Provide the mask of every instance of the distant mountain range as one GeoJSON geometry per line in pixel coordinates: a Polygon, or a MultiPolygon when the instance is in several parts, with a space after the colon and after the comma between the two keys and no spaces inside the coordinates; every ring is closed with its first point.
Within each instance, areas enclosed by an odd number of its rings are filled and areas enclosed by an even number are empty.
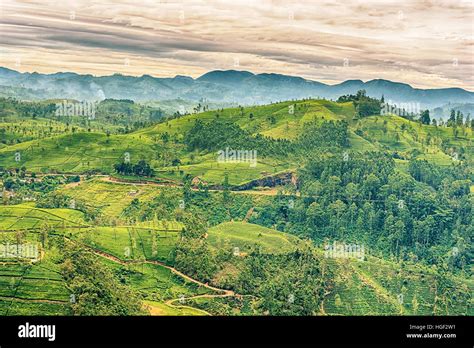
{"type": "Polygon", "coordinates": [[[167,100],[179,98],[192,101],[206,100],[211,102],[236,103],[241,105],[264,104],[277,101],[315,97],[335,99],[344,94],[355,94],[358,90],[365,89],[368,95],[379,98],[384,95],[386,101],[397,103],[419,103],[422,108],[434,109],[450,103],[457,104],[474,103],[474,93],[460,88],[424,89],[414,88],[407,84],[378,79],[365,82],[358,80],[348,80],[339,84],[331,85],[298,77],[276,74],[254,74],[250,72],[230,70],[224,71],[211,71],[195,79],[185,76],[176,76],[172,78],[157,78],[147,75],[136,77],[117,74],[105,76],[82,75],[70,72],[50,74],[30,73],[22,73],[6,68],[0,67],[0,95],[14,97],[25,100],[44,99],[65,99],[92,100],[108,98],[121,99],[129,99],[141,102],[167,100]]]}

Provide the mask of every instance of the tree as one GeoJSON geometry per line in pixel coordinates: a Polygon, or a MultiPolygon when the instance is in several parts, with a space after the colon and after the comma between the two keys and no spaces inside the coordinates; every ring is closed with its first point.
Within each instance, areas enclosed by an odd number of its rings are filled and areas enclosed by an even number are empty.
{"type": "Polygon", "coordinates": [[[204,281],[209,281],[217,270],[217,266],[212,253],[207,245],[207,241],[204,237],[206,230],[204,221],[200,217],[185,213],[180,218],[180,222],[184,223],[184,227],[180,234],[180,239],[176,246],[174,251],[176,268],[191,276],[194,276],[204,281]]]}
{"type": "Polygon", "coordinates": [[[144,314],[140,299],[130,289],[119,282],[117,278],[110,270],[102,264],[94,254],[80,246],[66,240],[61,247],[63,254],[63,260],[61,266],[61,272],[75,300],[72,304],[72,309],[75,315],[137,315],[144,314]]]}
{"type": "Polygon", "coordinates": [[[465,122],[465,127],[467,128],[471,126],[470,114],[469,113],[466,117],[465,122]]]}
{"type": "Polygon", "coordinates": [[[459,109],[456,114],[456,125],[458,126],[462,126],[463,124],[463,115],[461,111],[459,109]]]}
{"type": "Polygon", "coordinates": [[[421,112],[420,120],[422,124],[429,125],[431,121],[430,117],[429,110],[425,110],[421,112]]]}
{"type": "Polygon", "coordinates": [[[144,160],[140,160],[137,164],[134,165],[129,162],[123,162],[115,164],[114,167],[115,171],[120,174],[127,175],[133,175],[151,177],[154,175],[154,171],[148,163],[144,160]]]}
{"type": "Polygon", "coordinates": [[[450,116],[447,122],[447,126],[450,127],[454,126],[456,122],[455,110],[453,109],[451,109],[450,116]]]}
{"type": "Polygon", "coordinates": [[[337,102],[353,102],[359,116],[364,117],[374,115],[380,115],[381,109],[381,104],[383,101],[367,96],[365,90],[360,90],[354,95],[345,95],[338,98],[337,102]]]}
{"type": "Polygon", "coordinates": [[[230,188],[228,175],[227,171],[224,175],[223,190],[223,197],[224,203],[225,203],[229,202],[230,196],[230,188]]]}

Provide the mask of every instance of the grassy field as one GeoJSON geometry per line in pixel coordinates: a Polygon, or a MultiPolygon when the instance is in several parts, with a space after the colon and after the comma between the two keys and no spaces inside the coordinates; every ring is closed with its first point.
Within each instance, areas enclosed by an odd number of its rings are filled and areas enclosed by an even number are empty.
{"type": "Polygon", "coordinates": [[[135,227],[102,227],[98,226],[87,229],[83,229],[75,234],[73,238],[83,239],[86,244],[96,249],[125,260],[138,260],[142,259],[153,260],[159,260],[165,262],[169,262],[172,260],[171,255],[172,250],[175,245],[178,238],[178,230],[172,230],[169,231],[161,229],[135,227]]]}
{"type": "Polygon", "coordinates": [[[246,253],[254,247],[261,247],[262,251],[268,253],[284,253],[295,250],[300,241],[297,237],[291,235],[250,223],[236,222],[227,222],[211,228],[208,231],[208,240],[211,246],[215,248],[228,248],[231,250],[238,248],[239,252],[246,253]]]}
{"type": "Polygon", "coordinates": [[[153,308],[149,308],[150,312],[156,315],[159,307],[162,315],[203,315],[202,311],[177,307],[165,304],[164,301],[205,294],[209,294],[214,292],[174,273],[163,265],[145,262],[159,261],[172,264],[171,252],[176,242],[181,225],[172,221],[156,221],[140,223],[135,226],[119,226],[115,227],[99,226],[77,228],[77,223],[84,223],[81,212],[70,209],[40,209],[26,204],[14,206],[0,206],[1,223],[0,244],[16,243],[17,231],[23,230],[22,243],[34,243],[39,247],[41,258],[35,262],[13,258],[0,259],[0,315],[64,315],[70,313],[69,304],[70,296],[59,270],[58,264],[54,262],[59,256],[58,250],[49,247],[43,248],[40,242],[40,232],[47,226],[48,238],[57,238],[62,235],[84,245],[92,250],[116,257],[121,263],[114,262],[104,257],[98,257],[106,266],[111,268],[119,278],[146,299],[153,302],[153,308]]]}
{"type": "Polygon", "coordinates": [[[122,282],[140,293],[143,298],[147,300],[164,302],[170,300],[190,297],[192,296],[215,293],[215,292],[197,284],[189,281],[172,272],[170,269],[158,264],[144,263],[130,263],[125,265],[105,259],[101,259],[105,264],[112,269],[115,274],[120,278],[122,282]]]}
{"type": "Polygon", "coordinates": [[[151,315],[166,316],[199,316],[208,315],[208,313],[204,311],[199,309],[186,306],[177,307],[168,305],[165,303],[154,301],[149,301],[144,301],[145,306],[149,311],[151,315]]]}
{"type": "MultiPolygon", "coordinates": [[[[401,271],[398,265],[376,258],[369,257],[369,259],[362,262],[354,260],[326,260],[326,267],[330,270],[335,271],[334,285],[324,299],[319,315],[338,316],[352,315],[356,316],[413,315],[431,315],[435,312],[436,282],[434,274],[415,265],[408,267],[401,271]]],[[[442,304],[437,306],[436,313],[451,315],[473,315],[472,305],[469,294],[474,290],[473,284],[460,279],[455,279],[452,294],[453,301],[448,312],[442,304]]],[[[192,306],[208,311],[224,315],[241,315],[240,307],[242,304],[226,298],[198,298],[192,301],[192,306]]],[[[256,300],[250,300],[251,306],[256,304],[256,300]]]]}
{"type": "MultiPolygon", "coordinates": [[[[434,163],[445,165],[449,165],[455,162],[452,155],[462,146],[468,149],[472,149],[472,140],[474,139],[472,130],[466,128],[464,132],[455,136],[454,128],[438,127],[431,125],[423,125],[395,115],[386,116],[374,116],[363,118],[355,123],[355,127],[364,134],[361,136],[369,142],[375,143],[377,147],[391,149],[409,157],[415,157],[421,159],[426,159],[434,163]],[[441,143],[448,147],[450,152],[442,152],[441,143]]],[[[474,151],[466,151],[465,156],[470,160],[474,159],[473,155],[474,151]]],[[[354,143],[353,148],[359,150],[363,150],[363,148],[354,143]]]]}
{"type": "MultiPolygon", "coordinates": [[[[437,282],[434,270],[414,264],[401,264],[384,260],[367,254],[364,261],[350,258],[323,258],[323,250],[318,250],[324,260],[324,264],[334,275],[334,286],[325,298],[321,314],[328,315],[388,315],[386,313],[404,315],[432,315],[435,309],[435,302],[437,282]]],[[[239,256],[245,257],[247,251],[253,246],[260,246],[263,252],[272,253],[285,253],[296,249],[296,245],[306,243],[294,236],[253,224],[232,222],[221,224],[208,230],[208,241],[215,248],[225,248],[231,250],[236,246],[240,252],[239,256]]],[[[454,285],[450,291],[452,295],[451,312],[445,312],[445,308],[438,304],[438,313],[471,315],[474,313],[470,301],[470,295],[474,289],[474,283],[453,276],[451,280],[454,285]]],[[[194,302],[200,308],[207,309],[216,307],[215,302],[225,302],[225,299],[200,299],[194,302]]],[[[218,306],[219,310],[227,311],[237,310],[226,307],[218,306]]]]}
{"type": "MultiPolygon", "coordinates": [[[[23,142],[30,141],[36,139],[43,139],[48,137],[60,135],[66,133],[68,128],[66,124],[53,120],[40,118],[36,119],[19,120],[15,117],[9,117],[7,118],[3,118],[4,121],[0,123],[3,130],[2,132],[0,141],[5,144],[10,145],[17,143],[18,141],[23,142]]],[[[84,131],[81,127],[77,129],[84,131]]]]}

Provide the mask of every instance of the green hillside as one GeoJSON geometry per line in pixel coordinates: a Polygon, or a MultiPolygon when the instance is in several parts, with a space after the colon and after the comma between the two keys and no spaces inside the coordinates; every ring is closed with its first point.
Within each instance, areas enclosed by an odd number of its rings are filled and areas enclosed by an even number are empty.
{"type": "Polygon", "coordinates": [[[216,248],[222,248],[230,245],[234,248],[238,248],[238,253],[247,252],[255,246],[261,247],[263,251],[269,253],[284,253],[295,249],[298,243],[298,238],[277,231],[253,224],[234,222],[220,224],[208,230],[208,240],[210,245],[216,248]]]}
{"type": "MultiPolygon", "coordinates": [[[[0,265],[1,278],[7,283],[1,297],[4,314],[36,313],[35,306],[49,314],[69,313],[71,309],[68,300],[70,294],[64,287],[64,282],[57,264],[59,251],[53,242],[62,236],[96,252],[98,259],[131,289],[141,295],[145,308],[153,315],[198,315],[213,313],[255,314],[259,312],[260,300],[253,298],[248,309],[243,309],[240,302],[230,302],[224,297],[200,296],[204,294],[219,294],[219,292],[191,283],[170,271],[165,265],[174,263],[174,249],[179,241],[179,232],[183,225],[167,222],[152,221],[131,226],[90,226],[79,211],[68,209],[39,209],[29,205],[1,206],[3,244],[8,237],[14,242],[16,237],[5,232],[22,230],[29,231],[21,238],[41,244],[46,237],[46,244],[41,248],[43,256],[40,263],[20,261],[0,265]],[[184,298],[185,306],[180,308],[179,298],[184,298]],[[35,273],[44,270],[39,278],[35,273]],[[154,264],[155,260],[164,264],[154,264]],[[171,298],[177,301],[168,303],[171,298]]],[[[403,265],[367,255],[365,262],[354,259],[325,259],[322,249],[312,247],[316,256],[328,270],[324,272],[335,275],[328,286],[319,314],[337,315],[431,314],[436,310],[453,314],[468,314],[470,310],[466,305],[471,301],[468,296],[473,284],[453,276],[450,294],[456,293],[456,300],[451,301],[448,308],[434,309],[438,277],[435,270],[414,265],[403,265]],[[400,294],[404,295],[404,303],[398,303],[400,294]]],[[[245,274],[247,260],[261,257],[254,254],[255,250],[273,256],[291,254],[309,244],[294,236],[254,224],[238,222],[227,222],[209,229],[205,237],[212,255],[231,254],[228,260],[216,261],[218,267],[211,283],[217,287],[239,289],[239,274],[245,274]],[[234,285],[229,284],[229,277],[235,281],[234,285]]],[[[120,197],[127,194],[116,191],[120,197]]],[[[118,188],[124,185],[109,184],[118,188]]]]}
{"type": "Polygon", "coordinates": [[[99,119],[85,124],[82,119],[57,120],[44,110],[46,103],[19,106],[9,101],[0,115],[0,244],[32,244],[38,247],[39,259],[8,255],[0,261],[0,312],[4,315],[31,314],[122,315],[472,315],[472,274],[470,244],[473,228],[473,130],[463,125],[437,126],[394,115],[363,114],[357,103],[320,100],[300,100],[248,107],[237,107],[150,120],[147,113],[158,106],[133,104],[128,101],[108,101],[103,104],[99,119]],[[328,257],[324,247],[334,242],[365,247],[364,256],[328,257]],[[243,158],[236,162],[220,160],[217,152],[231,150],[256,151],[256,158],[243,158]],[[136,123],[126,119],[140,113],[136,123]]]}
{"type": "MultiPolygon", "coordinates": [[[[122,135],[101,133],[100,130],[89,132],[83,128],[65,129],[58,122],[36,120],[4,123],[4,143],[8,145],[0,149],[0,166],[11,168],[25,166],[29,172],[52,172],[83,173],[87,171],[114,173],[114,164],[129,160],[132,164],[144,159],[155,171],[155,177],[181,181],[187,174],[209,183],[222,184],[226,172],[231,184],[235,185],[293,169],[300,164],[305,155],[299,148],[298,138],[303,134],[309,122],[344,121],[348,122],[348,151],[360,152],[377,150],[393,152],[401,162],[415,158],[428,160],[444,165],[454,164],[453,154],[459,161],[472,160],[472,130],[468,128],[454,128],[426,125],[397,116],[376,116],[357,118],[353,103],[337,103],[324,100],[293,101],[262,106],[227,109],[197,113],[168,120],[153,126],[122,135]],[[190,150],[186,142],[186,135],[195,125],[197,119],[205,123],[217,120],[222,123],[230,122],[252,137],[259,135],[271,139],[257,146],[243,141],[242,146],[256,146],[257,156],[255,166],[245,163],[217,162],[217,149],[225,150],[229,146],[222,142],[212,149],[200,148],[190,150]],[[290,150],[278,149],[266,151],[273,146],[287,146],[290,150]],[[276,143],[277,139],[285,139],[292,142],[287,145],[276,143]],[[53,127],[51,132],[41,131],[46,127],[53,127]],[[17,140],[24,141],[16,145],[17,140]]],[[[226,144],[235,143],[230,140],[226,144]]]]}

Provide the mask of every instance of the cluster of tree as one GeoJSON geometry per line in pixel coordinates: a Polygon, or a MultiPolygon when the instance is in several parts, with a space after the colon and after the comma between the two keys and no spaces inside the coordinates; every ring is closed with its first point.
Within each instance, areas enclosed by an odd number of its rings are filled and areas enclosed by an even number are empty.
{"type": "Polygon", "coordinates": [[[301,149],[308,150],[325,147],[345,147],[349,146],[348,125],[346,121],[324,121],[321,123],[315,121],[313,122],[306,123],[300,136],[299,136],[297,145],[301,149]]]}
{"type": "Polygon", "coordinates": [[[283,139],[274,139],[269,137],[265,137],[259,134],[253,135],[239,127],[238,125],[232,122],[216,119],[208,123],[206,123],[198,119],[190,130],[185,135],[184,142],[190,151],[195,149],[212,151],[219,150],[223,150],[227,147],[234,149],[243,149],[256,150],[261,156],[272,155],[283,155],[291,151],[291,143],[283,139]]]}
{"type": "Polygon", "coordinates": [[[471,120],[470,115],[469,113],[464,119],[464,117],[463,113],[459,110],[457,112],[453,109],[451,109],[450,116],[446,123],[446,126],[451,127],[469,127],[474,130],[474,119],[471,120]]]}
{"type": "Polygon", "coordinates": [[[193,108],[193,112],[195,113],[204,112],[209,110],[209,106],[208,105],[204,105],[200,103],[203,101],[200,101],[197,106],[193,108]]]}
{"type": "Polygon", "coordinates": [[[97,256],[81,246],[68,241],[64,240],[61,247],[62,252],[61,269],[62,275],[66,281],[68,288],[71,292],[71,305],[74,315],[93,316],[103,315],[106,316],[115,315],[119,316],[134,315],[144,315],[145,313],[140,300],[134,292],[126,286],[121,284],[113,272],[101,263],[97,256]]]}
{"type": "Polygon", "coordinates": [[[121,214],[122,217],[131,221],[151,221],[156,217],[160,217],[160,219],[169,220],[175,220],[176,211],[180,206],[181,197],[178,192],[163,190],[151,200],[141,201],[137,198],[133,199],[127,207],[125,207],[121,214]]]}
{"type": "Polygon", "coordinates": [[[269,315],[302,315],[306,316],[317,315],[320,311],[322,300],[327,289],[331,287],[332,277],[327,269],[322,265],[321,256],[317,256],[312,248],[308,246],[304,246],[292,252],[280,254],[265,254],[258,250],[253,251],[244,259],[239,275],[235,281],[235,288],[239,293],[248,294],[254,294],[261,299],[256,309],[258,313],[263,313],[269,315]]]}
{"type": "Polygon", "coordinates": [[[457,268],[466,270],[468,261],[471,257],[469,248],[471,236],[474,231],[472,196],[468,187],[473,184],[468,172],[463,168],[449,170],[438,168],[429,176],[430,167],[424,162],[410,163],[410,171],[413,176],[398,172],[392,159],[380,153],[371,153],[344,160],[343,155],[330,158],[313,158],[299,174],[301,193],[301,198],[292,197],[294,204],[290,205],[288,196],[277,196],[272,203],[257,208],[250,221],[266,226],[311,238],[320,243],[326,238],[346,241],[369,246],[374,252],[401,259],[422,260],[428,264],[445,263],[457,268]]]}
{"type": "Polygon", "coordinates": [[[409,162],[408,170],[411,176],[416,180],[427,184],[436,189],[442,188],[442,185],[448,181],[459,181],[466,180],[474,181],[474,174],[469,165],[465,162],[459,162],[458,164],[451,166],[439,166],[425,160],[413,160],[409,162]]]}
{"type": "Polygon", "coordinates": [[[106,99],[97,104],[96,117],[98,120],[105,121],[110,124],[119,125],[124,125],[128,129],[136,129],[147,126],[157,121],[161,120],[164,116],[163,109],[147,105],[136,104],[133,100],[121,99],[106,99]]]}
{"type": "Polygon", "coordinates": [[[151,200],[142,201],[136,198],[122,211],[121,216],[130,221],[148,221],[152,220],[156,217],[160,217],[160,219],[173,220],[179,215],[185,212],[192,215],[201,217],[207,222],[208,226],[213,226],[232,219],[241,220],[245,218],[246,214],[254,204],[251,198],[246,195],[239,194],[235,195],[230,194],[228,188],[221,193],[217,194],[212,194],[206,185],[198,185],[198,190],[192,190],[189,177],[185,177],[182,190],[177,189],[160,191],[158,195],[151,200]]]}
{"type": "Polygon", "coordinates": [[[65,194],[55,191],[52,192],[46,193],[39,195],[36,201],[36,206],[40,208],[68,208],[78,210],[84,213],[85,220],[94,220],[98,218],[100,214],[100,210],[87,204],[81,200],[73,198],[65,194]]]}
{"type": "Polygon", "coordinates": [[[50,103],[32,102],[20,101],[13,98],[0,98],[0,117],[10,116],[9,115],[13,109],[18,115],[22,117],[30,117],[34,119],[38,117],[48,117],[53,116],[56,109],[55,104],[50,103]]]}
{"type": "Polygon", "coordinates": [[[207,123],[197,120],[189,132],[186,133],[184,141],[189,150],[206,150],[211,151],[222,150],[228,147],[231,149],[245,149],[256,150],[259,155],[264,156],[285,156],[289,154],[306,154],[307,151],[317,148],[338,147],[345,147],[349,145],[348,126],[347,122],[343,121],[338,121],[308,122],[303,128],[303,132],[300,137],[294,141],[282,139],[274,139],[260,135],[252,135],[234,123],[217,119],[207,123]]]}
{"type": "Polygon", "coordinates": [[[25,180],[21,180],[19,179],[24,179],[26,176],[26,166],[21,166],[23,167],[7,169],[0,167],[0,178],[2,178],[4,182],[4,187],[8,190],[13,190],[16,182],[17,186],[17,187],[23,185],[21,184],[26,182],[25,180]]]}
{"type": "MultiPolygon", "coordinates": [[[[29,102],[21,101],[11,98],[0,98],[0,117],[39,118],[47,118],[61,123],[66,125],[65,130],[73,133],[77,131],[78,126],[84,128],[89,132],[96,130],[110,134],[111,130],[105,129],[110,125],[121,127],[113,127],[112,131],[125,134],[135,130],[149,126],[161,120],[165,115],[163,109],[152,106],[137,104],[132,100],[122,99],[106,99],[96,103],[92,102],[88,105],[88,110],[95,113],[86,117],[80,113],[76,115],[62,114],[64,113],[57,114],[58,104],[43,102],[29,102]]],[[[57,124],[49,125],[49,129],[40,129],[34,134],[30,130],[31,136],[26,136],[25,127],[13,126],[16,132],[22,132],[22,137],[13,138],[8,140],[1,133],[5,134],[5,130],[0,130],[0,142],[5,143],[14,143],[29,140],[35,135],[42,137],[63,132],[57,124]]],[[[73,105],[81,102],[72,101],[67,105],[73,105]]]]}
{"type": "Polygon", "coordinates": [[[218,286],[232,289],[241,294],[250,295],[254,298],[259,298],[258,305],[252,308],[243,308],[243,314],[296,315],[314,315],[319,313],[322,300],[326,291],[332,284],[332,277],[321,262],[321,256],[318,256],[310,245],[303,245],[293,252],[285,254],[270,254],[264,253],[257,247],[251,249],[244,259],[236,255],[231,245],[225,245],[217,250],[210,249],[205,238],[206,230],[203,219],[193,214],[186,213],[181,216],[180,220],[186,226],[181,233],[181,237],[175,249],[175,266],[182,271],[203,281],[209,281],[218,286]]]}
{"type": "Polygon", "coordinates": [[[188,213],[184,213],[177,217],[185,226],[181,232],[180,237],[181,237],[174,250],[174,257],[175,267],[180,270],[189,275],[205,281],[210,281],[217,270],[217,266],[216,261],[208,245],[205,237],[206,231],[204,221],[198,217],[188,213]]]}
{"type": "Polygon", "coordinates": [[[17,193],[25,192],[34,193],[39,193],[50,192],[56,188],[60,182],[52,180],[51,181],[45,180],[32,181],[28,180],[24,180],[17,177],[6,177],[3,181],[3,188],[8,191],[14,191],[17,193]]]}
{"type": "MultiPolygon", "coordinates": [[[[469,114],[466,118],[465,123],[464,122],[464,117],[461,111],[457,111],[457,113],[453,110],[451,110],[451,114],[449,118],[445,123],[446,127],[470,127],[474,129],[474,122],[471,121],[469,114]]],[[[425,125],[430,125],[430,124],[435,126],[444,124],[443,123],[442,119],[438,122],[435,118],[431,118],[429,110],[422,110],[419,116],[419,122],[425,125]]]]}
{"type": "Polygon", "coordinates": [[[18,168],[7,170],[2,170],[0,167],[0,180],[3,184],[3,188],[8,191],[14,192],[14,195],[10,196],[9,204],[21,203],[25,199],[30,200],[34,200],[38,197],[53,191],[57,189],[58,186],[72,182],[76,182],[80,181],[80,176],[56,176],[48,175],[38,178],[37,178],[35,173],[31,173],[28,177],[25,171],[20,168],[18,168]]]}
{"type": "Polygon", "coordinates": [[[431,121],[429,110],[425,110],[421,112],[420,117],[419,119],[421,123],[426,125],[430,125],[431,121]]]}
{"type": "MultiPolygon", "coordinates": [[[[174,253],[176,267],[185,273],[220,287],[232,289],[239,293],[260,299],[256,305],[234,303],[213,308],[218,313],[228,313],[229,306],[242,305],[242,314],[311,315],[319,312],[323,292],[331,288],[332,276],[322,260],[309,248],[302,244],[293,254],[267,255],[257,248],[246,250],[246,257],[234,256],[231,244],[221,245],[218,250],[209,247],[206,236],[206,222],[210,225],[233,219],[242,220],[251,207],[255,207],[255,213],[250,216],[250,221],[323,242],[329,239],[364,245],[367,252],[440,265],[445,264],[451,269],[466,269],[469,258],[469,235],[473,233],[469,200],[469,182],[465,182],[465,171],[459,168],[447,169],[440,174],[444,181],[438,190],[396,170],[393,159],[381,153],[372,153],[365,155],[353,155],[310,159],[306,170],[300,172],[301,195],[269,197],[256,201],[242,195],[209,192],[204,188],[197,191],[184,187],[181,195],[178,191],[163,193],[152,202],[133,201],[127,209],[127,215],[150,221],[153,216],[168,219],[176,218],[185,225],[174,253]]],[[[444,310],[440,301],[437,311],[444,310]]],[[[440,287],[443,281],[435,283],[440,287]]]]}
{"type": "Polygon", "coordinates": [[[351,102],[353,103],[359,117],[364,117],[374,115],[380,115],[381,111],[381,104],[384,103],[383,96],[381,100],[367,96],[365,90],[360,90],[354,95],[344,95],[338,98],[337,102],[341,103],[346,102],[351,102]]]}
{"type": "Polygon", "coordinates": [[[140,160],[135,165],[130,162],[122,162],[114,164],[114,170],[118,173],[122,175],[133,175],[145,177],[150,177],[154,176],[154,171],[148,163],[144,160],[140,160]]]}

